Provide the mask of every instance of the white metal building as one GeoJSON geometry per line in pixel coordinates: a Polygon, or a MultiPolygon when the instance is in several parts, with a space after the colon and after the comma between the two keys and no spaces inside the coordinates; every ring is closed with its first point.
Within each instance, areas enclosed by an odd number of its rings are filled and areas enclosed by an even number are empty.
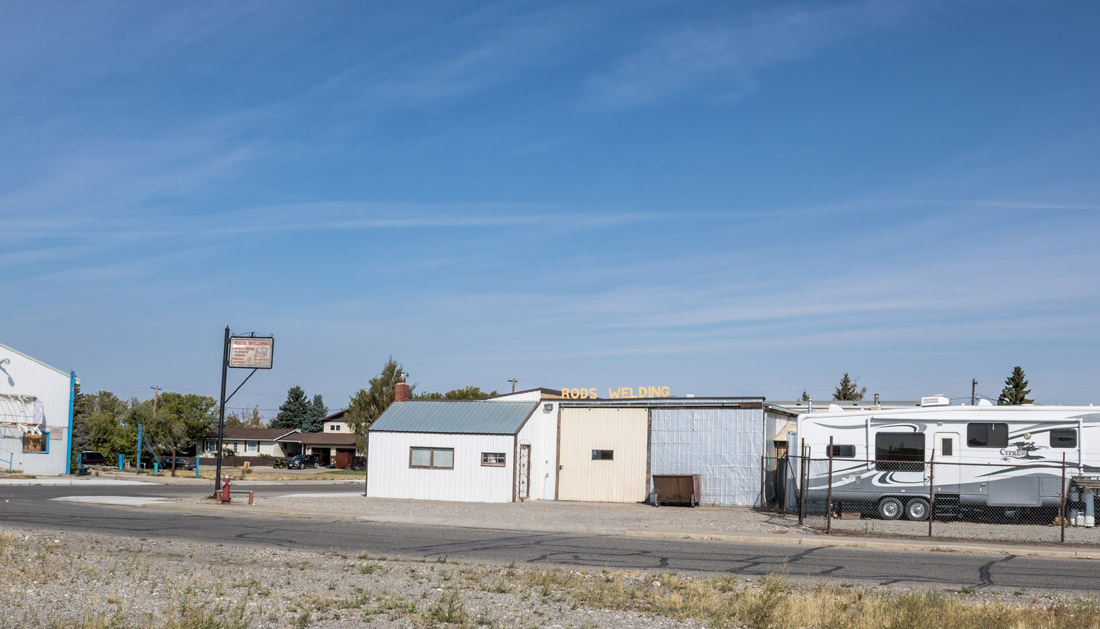
{"type": "Polygon", "coordinates": [[[539,404],[537,409],[528,419],[519,438],[520,447],[528,446],[530,454],[529,461],[530,481],[525,499],[546,500],[554,500],[557,484],[557,443],[559,403],[563,400],[560,391],[544,388],[539,388],[496,396],[487,400],[491,402],[530,402],[539,404]]]}
{"type": "Polygon", "coordinates": [[[39,475],[62,475],[70,472],[73,399],[76,379],[73,373],[59,370],[4,345],[0,345],[0,470],[10,470],[39,475]]]}
{"type": "Polygon", "coordinates": [[[531,401],[417,401],[396,401],[374,423],[369,431],[367,493],[368,497],[422,499],[482,502],[509,502],[532,497],[531,461],[533,453],[543,448],[537,434],[540,421],[529,422],[536,414],[545,412],[539,403],[531,401]]]}

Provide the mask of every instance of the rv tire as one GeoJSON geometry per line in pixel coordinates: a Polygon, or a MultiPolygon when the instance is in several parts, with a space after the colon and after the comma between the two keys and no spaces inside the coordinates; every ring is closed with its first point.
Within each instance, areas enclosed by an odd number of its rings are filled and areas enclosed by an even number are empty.
{"type": "Polygon", "coordinates": [[[879,517],[885,520],[896,520],[900,518],[903,512],[903,504],[898,498],[892,497],[887,497],[880,500],[878,504],[877,510],[879,517]]]}
{"type": "Polygon", "coordinates": [[[908,519],[914,521],[924,521],[929,517],[930,509],[928,500],[923,498],[913,498],[906,503],[905,514],[908,519]]]}

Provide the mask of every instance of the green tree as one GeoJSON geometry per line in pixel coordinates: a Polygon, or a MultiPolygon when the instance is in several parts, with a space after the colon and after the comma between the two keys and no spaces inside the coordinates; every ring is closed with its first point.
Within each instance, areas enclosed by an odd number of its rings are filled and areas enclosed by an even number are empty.
{"type": "Polygon", "coordinates": [[[833,397],[833,401],[857,401],[862,400],[866,392],[866,387],[857,389],[857,383],[849,377],[849,374],[845,371],[839,385],[835,390],[833,397]]]}
{"type": "MultiPolygon", "coordinates": [[[[217,424],[217,402],[211,397],[192,394],[184,394],[165,392],[159,396],[155,417],[151,417],[146,428],[149,438],[157,447],[170,452],[174,459],[178,451],[185,449],[200,439],[217,424]]],[[[172,475],[175,476],[175,467],[173,463],[172,475]]]]}
{"type": "Polygon", "coordinates": [[[433,392],[415,395],[415,399],[432,400],[477,400],[497,396],[497,391],[490,392],[486,393],[476,386],[468,386],[461,389],[454,389],[444,394],[433,392]]]}
{"type": "Polygon", "coordinates": [[[1005,385],[997,400],[997,405],[1020,405],[1033,403],[1034,399],[1028,399],[1027,396],[1031,391],[1027,388],[1029,384],[1021,367],[1016,365],[1008,378],[1006,378],[1005,385]]]}
{"type": "Polygon", "coordinates": [[[314,410],[303,389],[297,385],[288,390],[287,399],[279,408],[279,412],[271,424],[271,428],[301,429],[305,432],[311,432],[303,429],[303,425],[310,425],[314,410]]]}
{"type": "Polygon", "coordinates": [[[319,432],[323,430],[322,420],[327,416],[328,410],[323,401],[322,396],[319,394],[314,396],[309,406],[308,420],[302,424],[302,432],[319,432]]]}
{"type": "Polygon", "coordinates": [[[251,410],[245,410],[241,412],[234,412],[227,415],[225,421],[226,427],[241,428],[265,428],[263,415],[258,410],[258,406],[254,406],[251,410]]]}
{"type": "Polygon", "coordinates": [[[369,389],[361,389],[351,396],[344,419],[356,436],[357,449],[365,454],[368,446],[368,429],[373,423],[394,401],[396,384],[404,378],[404,369],[390,357],[385,364],[380,374],[369,381],[369,389]]]}
{"type": "Polygon", "coordinates": [[[102,453],[110,459],[119,454],[131,459],[135,454],[137,434],[137,424],[130,423],[134,408],[138,403],[136,399],[128,403],[124,402],[111,392],[99,391],[98,393],[84,396],[83,422],[92,448],[102,453]]]}
{"type": "Polygon", "coordinates": [[[796,398],[797,401],[806,402],[811,401],[811,397],[805,389],[802,392],[800,397],[796,398]]]}

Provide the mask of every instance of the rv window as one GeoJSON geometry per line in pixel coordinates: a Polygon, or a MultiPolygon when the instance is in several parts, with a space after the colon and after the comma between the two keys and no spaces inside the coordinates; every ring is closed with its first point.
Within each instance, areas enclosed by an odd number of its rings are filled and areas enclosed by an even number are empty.
{"type": "Polygon", "coordinates": [[[827,446],[826,451],[826,456],[834,458],[855,458],[855,445],[833,445],[831,446],[827,446]]]}
{"type": "Polygon", "coordinates": [[[941,438],[941,456],[953,456],[953,438],[941,438]]]}
{"type": "Polygon", "coordinates": [[[925,435],[920,433],[877,433],[876,438],[876,470],[885,471],[924,471],[924,453],[925,435]]]}
{"type": "Polygon", "coordinates": [[[1072,429],[1056,429],[1050,431],[1050,447],[1055,448],[1077,448],[1077,430],[1072,429]]]}
{"type": "Polygon", "coordinates": [[[1004,448],[1008,446],[1008,423],[969,423],[967,426],[967,446],[973,447],[1004,448]]]}

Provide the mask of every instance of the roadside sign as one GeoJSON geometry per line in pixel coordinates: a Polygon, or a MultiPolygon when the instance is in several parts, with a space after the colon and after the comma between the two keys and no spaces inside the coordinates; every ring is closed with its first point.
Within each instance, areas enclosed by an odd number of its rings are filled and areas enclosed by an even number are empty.
{"type": "Polygon", "coordinates": [[[232,368],[267,369],[271,369],[273,360],[273,337],[248,337],[229,337],[228,366],[232,368]]]}

